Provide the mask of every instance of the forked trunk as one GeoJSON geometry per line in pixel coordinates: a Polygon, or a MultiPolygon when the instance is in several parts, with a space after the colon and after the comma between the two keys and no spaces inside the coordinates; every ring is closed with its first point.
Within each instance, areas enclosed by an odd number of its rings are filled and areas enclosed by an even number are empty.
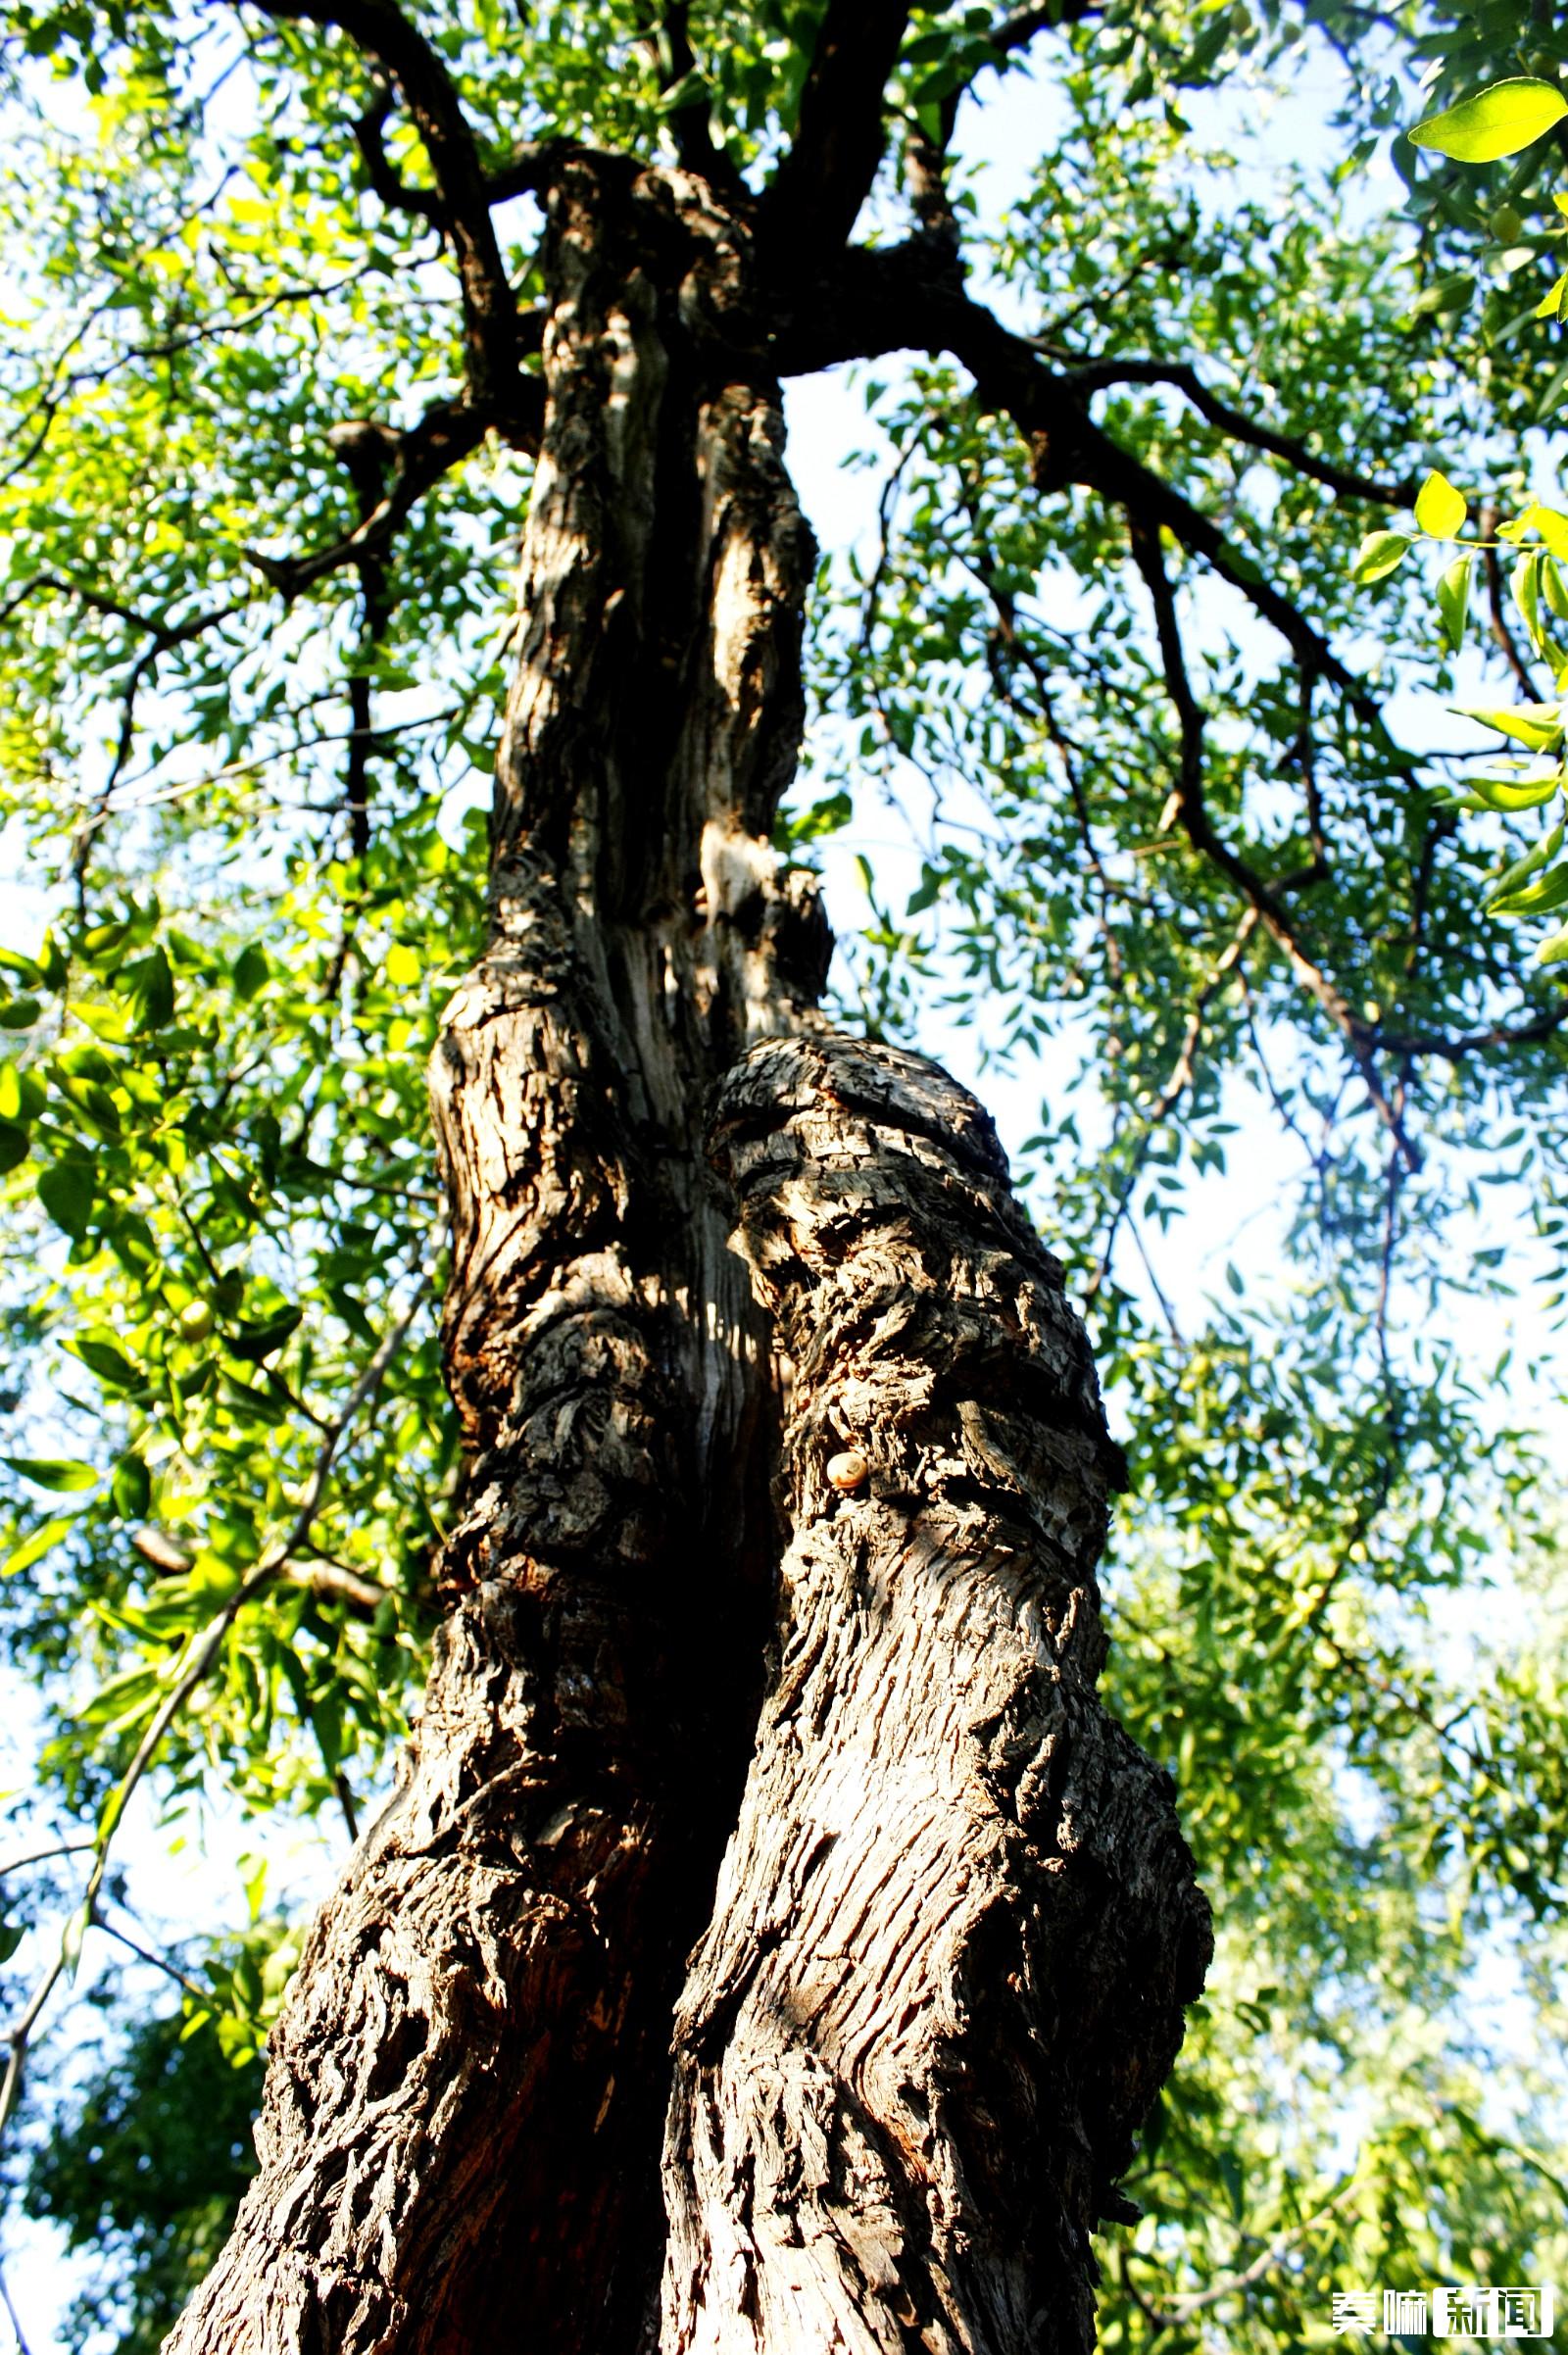
{"type": "Polygon", "coordinates": [[[1089,2343],[1090,2228],[1176,2044],[1207,1935],[1165,1791],[1093,1702],[1105,1448],[1091,1366],[1054,1270],[1017,1215],[985,1115],[928,1064],[830,1038],[813,1014],[828,938],[806,879],[777,872],[768,836],[800,744],[800,625],[812,550],[782,466],[777,392],[759,357],[754,257],[701,181],[581,162],[566,166],[550,201],[547,425],[524,544],[518,666],[498,766],[491,949],[450,1006],[432,1082],[455,1234],[446,1356],[469,1459],[429,1691],[395,1794],[318,1921],[272,2047],[254,2183],[217,2269],[168,2343],[177,2355],[632,2355],[632,2350],[1030,2349],[1089,2343]],[[728,1244],[734,1202],[706,1167],[705,1125],[723,1075],[719,1141],[758,1287],[728,1244]],[[790,1358],[789,1462],[773,1497],[790,1358]]]}

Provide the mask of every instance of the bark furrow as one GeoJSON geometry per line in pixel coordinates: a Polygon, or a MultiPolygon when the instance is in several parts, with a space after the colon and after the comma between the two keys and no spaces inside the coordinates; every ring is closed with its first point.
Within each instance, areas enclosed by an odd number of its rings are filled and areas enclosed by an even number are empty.
{"type": "Polygon", "coordinates": [[[801,611],[813,552],[782,465],[777,393],[721,328],[737,276],[733,234],[694,181],[570,165],[551,197],[546,426],[523,549],[516,670],[497,771],[490,950],[449,1007],[431,1081],[454,1244],[445,1318],[446,1369],[468,1447],[461,1513],[443,1560],[452,1605],[397,1792],[317,1923],[273,2043],[258,2143],[262,2164],[226,2251],[170,2342],[171,2355],[469,2355],[530,2345],[557,2355],[617,2355],[645,2342],[661,2266],[659,2161],[671,2008],[739,1793],[758,1695],[772,1528],[767,1483],[772,1374],[762,1320],[703,1155],[703,1111],[714,1080],[750,1040],[797,1023],[820,981],[827,936],[809,894],[777,874],[767,836],[799,744],[801,611]]]}
{"type": "Polygon", "coordinates": [[[894,1050],[815,1037],[762,1045],[723,1084],[715,1149],[738,1196],[742,1244],[795,1368],[784,1479],[792,1535],[783,1565],[779,1644],[740,1817],[677,2016],[675,2074],[665,2150],[664,2355],[1078,2354],[1092,2346],[1095,2265],[1089,2237],[1176,2048],[1208,1956],[1207,1915],[1175,1823],[1170,1787],[1106,1716],[1093,1693],[1103,1651],[1094,1576],[1114,1467],[1086,1343],[1053,1262],[1011,1202],[1004,1159],[982,1108],[934,1066],[894,1050]]]}

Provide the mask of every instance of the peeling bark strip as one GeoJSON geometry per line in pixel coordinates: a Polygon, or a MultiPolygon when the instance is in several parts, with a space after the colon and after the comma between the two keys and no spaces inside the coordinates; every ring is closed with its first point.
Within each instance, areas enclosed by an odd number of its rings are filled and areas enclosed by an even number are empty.
{"type": "Polygon", "coordinates": [[[168,2344],[172,2355],[618,2355],[643,2342],[660,2270],[659,2142],[667,2087],[669,2016],[739,1796],[757,1703],[773,1533],[767,1479],[771,1374],[763,1325],[703,1159],[703,1111],[715,1080],[751,1040],[792,1028],[819,987],[829,942],[809,893],[776,875],[767,837],[800,742],[800,617],[813,551],[782,466],[777,393],[748,349],[741,236],[682,175],[639,174],[571,162],[551,197],[546,425],[523,551],[519,660],[497,774],[491,949],[450,1006],[432,1084],[454,1230],[445,1357],[469,1449],[462,1515],[443,1564],[455,1597],[397,1793],[317,1923],[273,2044],[258,2142],[262,2165],[220,2264],[168,2344]]]}
{"type": "Polygon", "coordinates": [[[714,1149],[740,1199],[740,1237],[796,1370],[784,1477],[794,1534],[783,1566],[780,1651],[716,1904],[680,2003],[665,2165],[664,2355],[879,2355],[917,2347],[946,2355],[1077,2355],[1094,2344],[1092,2225],[1108,2212],[1139,2123],[1171,2063],[1211,1949],[1206,1916],[1163,1778],[1102,1711],[1092,1691],[1104,1653],[1094,1575],[1114,1468],[1087,1346],[1052,1261],[1014,1207],[992,1125],[976,1103],[932,1065],[894,1050],[815,1037],[770,1043],[751,1053],[721,1089],[714,1149]]]}

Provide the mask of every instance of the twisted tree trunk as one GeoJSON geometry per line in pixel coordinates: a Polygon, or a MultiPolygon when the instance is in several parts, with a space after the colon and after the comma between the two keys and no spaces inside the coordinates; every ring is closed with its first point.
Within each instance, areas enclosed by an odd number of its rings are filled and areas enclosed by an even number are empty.
{"type": "Polygon", "coordinates": [[[168,2344],[176,2355],[629,2355],[632,2349],[1083,2348],[1091,2337],[1089,2230],[1177,2042],[1206,1935],[1165,1791],[1092,1702],[1099,1648],[1093,1584],[1108,1458],[1084,1342],[1006,1191],[1004,1166],[980,1111],[928,1065],[830,1040],[813,1014],[829,941],[808,885],[777,870],[768,836],[800,745],[800,626],[812,548],[783,469],[777,393],[759,361],[748,237],[700,181],[586,159],[565,166],[550,199],[547,422],[524,544],[519,657],[497,773],[490,950],[450,1006],[432,1083],[454,1232],[447,1368],[469,1449],[462,1514],[444,1559],[452,1603],[398,1791],[318,1921],[273,2044],[254,2183],[220,2262],[168,2344]],[[728,1243],[733,1206],[705,1164],[705,1121],[725,1073],[721,1136],[760,1297],[728,1243]],[[782,1531],[773,1499],[787,1367],[769,1316],[796,1365],[782,1531]],[[754,1759],[775,1589],[782,1618],[754,1759]],[[656,2312],[666,2210],[671,2228],[662,2325],[656,2312]]]}

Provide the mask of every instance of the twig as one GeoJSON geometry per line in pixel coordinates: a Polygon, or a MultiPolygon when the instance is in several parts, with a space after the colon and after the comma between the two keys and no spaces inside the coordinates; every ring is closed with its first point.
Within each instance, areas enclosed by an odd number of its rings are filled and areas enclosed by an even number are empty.
{"type": "Polygon", "coordinates": [[[204,2004],[211,2000],[211,1991],[202,1987],[166,1957],[143,1945],[135,1938],[99,1915],[95,1915],[93,1925],[98,1931],[124,1947],[138,1959],[171,1979],[195,2000],[204,2004]]]}
{"type": "Polygon", "coordinates": [[[1106,1281],[1119,1229],[1128,1216],[1131,1198],[1157,1130],[1193,1083],[1207,1008],[1217,991],[1237,967],[1258,920],[1257,910],[1246,909],[1229,943],[1216,959],[1193,1003],[1178,1058],[1152,1110],[1144,1118],[1138,1144],[1114,1203],[1101,1257],[1084,1295],[1086,1302],[1092,1305],[1106,1281]]]}
{"type": "Polygon", "coordinates": [[[38,1863],[62,1857],[90,1851],[95,1844],[92,1840],[79,1841],[67,1841],[13,1857],[0,1864],[0,1880],[38,1863]]]}
{"type": "Polygon", "coordinates": [[[1167,693],[1178,721],[1181,748],[1175,802],[1183,826],[1195,849],[1226,876],[1248,901],[1284,953],[1298,978],[1342,1032],[1371,1100],[1412,1171],[1420,1167],[1420,1156],[1379,1073],[1373,1054],[1378,1032],[1355,1013],[1342,991],[1307,953],[1278,895],[1282,886],[1265,880],[1216,833],[1208,814],[1204,790],[1203,717],[1188,676],[1174,594],[1165,569],[1157,530],[1131,509],[1128,513],[1131,552],[1151,595],[1167,693]]]}
{"type": "Polygon", "coordinates": [[[1121,2256],[1122,2281],[1147,2317],[1160,2329],[1181,2329],[1193,2316],[1251,2286],[1273,2270],[1298,2244],[1345,2205],[1358,2185],[1353,2174],[1326,2203],[1300,2224],[1276,2236],[1247,2268],[1178,2301],[1169,2310],[1157,2308],[1141,2293],[1131,2280],[1127,2268],[1133,2251],[1124,2249],[1121,2256]]]}
{"type": "MultiPolygon", "coordinates": [[[[211,1671],[237,1617],[285,1568],[307,1540],[319,1508],[337,1449],[356,1416],[376,1391],[423,1301],[425,1287],[422,1278],[407,1309],[389,1330],[360,1375],[337,1416],[327,1427],[295,1519],[278,1546],[244,1578],[187,1653],[186,1663],[150,1722],[125,1772],[106,1804],[95,1844],[95,1860],[72,1927],[80,1926],[76,1939],[94,1920],[114,1837],[129,1801],[156,1757],[166,1734],[211,1671]]],[[[9,2056],[0,2091],[0,2146],[16,2108],[31,2036],[60,1980],[74,1968],[74,1949],[65,1938],[8,2037],[9,2056]]]]}
{"type": "Polygon", "coordinates": [[[3,2305],[14,2334],[17,2355],[30,2355],[30,2351],[8,2287],[3,2269],[0,2269],[0,2301],[3,2305]]]}

